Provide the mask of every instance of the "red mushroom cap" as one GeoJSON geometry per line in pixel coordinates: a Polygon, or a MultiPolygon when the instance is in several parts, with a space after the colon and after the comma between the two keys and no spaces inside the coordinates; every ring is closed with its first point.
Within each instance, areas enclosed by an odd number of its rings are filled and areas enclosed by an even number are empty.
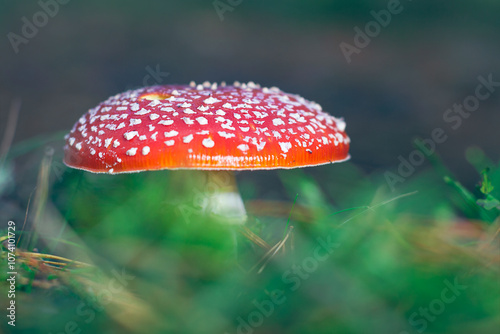
{"type": "Polygon", "coordinates": [[[64,162],[68,166],[93,172],[118,173],[165,169],[192,169],[231,170],[291,168],[338,162],[347,160],[350,140],[345,132],[345,122],[322,111],[320,106],[297,95],[285,93],[277,88],[263,88],[251,82],[247,84],[235,83],[233,87],[206,83],[202,85],[169,85],[148,87],[122,93],[111,97],[83,115],[66,137],[64,162]]]}

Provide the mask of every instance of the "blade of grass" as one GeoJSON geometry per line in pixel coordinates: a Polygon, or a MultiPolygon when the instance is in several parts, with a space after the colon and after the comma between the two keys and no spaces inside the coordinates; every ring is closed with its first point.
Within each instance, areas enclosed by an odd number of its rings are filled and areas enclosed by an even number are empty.
{"type": "MultiPolygon", "coordinates": [[[[372,206],[366,206],[366,209],[359,213],[351,217],[337,226],[338,227],[340,227],[344,225],[348,222],[363,214],[367,211],[369,210],[373,210],[377,208],[388,204],[394,201],[417,194],[418,192],[419,191],[415,191],[413,192],[412,192],[400,195],[372,206]]],[[[362,208],[360,207],[355,207],[358,208],[362,208]]]]}
{"type": "Polygon", "coordinates": [[[16,131],[18,118],[21,106],[21,99],[15,99],[12,103],[9,112],[8,121],[7,119],[6,127],[0,148],[0,169],[3,164],[5,160],[10,148],[16,131]]]}
{"type": "Polygon", "coordinates": [[[464,200],[466,205],[476,214],[483,220],[491,223],[495,220],[496,216],[483,208],[477,204],[477,198],[458,181],[454,180],[449,177],[445,177],[444,180],[445,182],[458,192],[458,193],[464,200]]]}
{"type": "Polygon", "coordinates": [[[292,212],[298,197],[298,192],[296,195],[290,211],[286,226],[286,227],[283,234],[283,238],[285,238],[285,234],[286,235],[289,228],[289,224],[291,219],[292,212]]]}

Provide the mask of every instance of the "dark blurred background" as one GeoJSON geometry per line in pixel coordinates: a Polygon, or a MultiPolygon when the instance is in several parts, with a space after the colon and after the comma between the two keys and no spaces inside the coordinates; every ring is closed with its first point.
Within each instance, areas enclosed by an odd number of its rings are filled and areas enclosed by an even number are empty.
{"type": "Polygon", "coordinates": [[[500,81],[499,2],[492,1],[401,1],[399,13],[358,53],[353,54],[349,64],[339,47],[342,42],[354,45],[355,27],[363,28],[374,18],[370,12],[384,10],[393,1],[331,0],[301,1],[296,0],[148,1],[23,1],[3,0],[1,6],[0,125],[4,133],[9,109],[13,100],[20,99],[22,103],[14,144],[31,137],[70,129],[79,116],[109,96],[145,84],[184,84],[190,81],[252,81],[268,86],[277,86],[287,92],[296,93],[319,103],[331,114],[345,117],[352,142],[352,161],[367,172],[393,170],[399,163],[398,156],[408,157],[415,137],[429,137],[433,129],[441,126],[450,138],[437,149],[462,181],[472,183],[478,178],[463,158],[467,146],[481,146],[492,159],[499,159],[500,90],[490,97],[455,131],[442,119],[445,111],[474,92],[480,75],[500,81]],[[29,38],[24,39],[23,29],[27,21],[39,25],[29,38]],[[43,4],[57,4],[57,13],[39,14],[48,11],[43,4]]]}
{"type": "MultiPolygon", "coordinates": [[[[485,207],[500,197],[500,167],[492,168],[490,185],[484,175],[483,191],[474,190],[486,161],[474,150],[478,171],[467,162],[466,149],[477,146],[496,163],[500,160],[500,1],[468,1],[398,0],[193,0],[175,1],[85,0],[2,0],[0,8],[0,233],[10,219],[15,222],[19,249],[34,252],[16,254],[19,265],[17,302],[18,333],[128,333],[126,327],[142,332],[155,324],[168,327],[160,333],[238,333],[239,317],[249,319],[256,309],[254,302],[267,300],[274,289],[285,289],[286,300],[254,333],[421,333],[471,333],[496,333],[500,323],[498,275],[498,209],[485,207]],[[201,209],[209,189],[202,173],[176,171],[109,176],[76,171],[62,166],[63,136],[84,113],[110,96],[128,89],[155,84],[186,84],[192,81],[252,81],[314,100],[334,116],[345,118],[350,139],[352,162],[305,169],[238,173],[238,182],[249,216],[246,232],[235,235],[235,229],[222,224],[201,209]],[[457,175],[446,184],[439,170],[426,162],[391,194],[383,174],[396,171],[401,160],[416,152],[412,142],[417,137],[428,138],[439,127],[448,138],[436,147],[448,167],[457,175]],[[469,101],[479,84],[479,76],[493,80],[492,92],[472,113],[451,123],[442,119],[454,105],[469,101]],[[314,268],[298,281],[304,287],[294,293],[285,277],[296,264],[304,267],[312,261],[314,268]],[[91,264],[91,271],[46,265],[51,254],[91,264]],[[339,46],[355,45],[355,36],[367,27],[376,30],[368,41],[347,59],[339,46]],[[114,269],[135,278],[119,293],[106,287],[114,269]],[[328,240],[329,259],[315,259],[320,240],[328,240]],[[459,282],[463,288],[449,300],[443,298],[450,284],[459,282]],[[95,322],[79,313],[84,300],[95,313],[95,322]],[[14,114],[16,101],[21,101],[17,126],[7,124],[14,114]],[[435,320],[413,317],[429,307],[435,320]],[[15,127],[12,145],[5,161],[6,139],[15,127]],[[103,302],[107,290],[114,292],[109,305],[103,302]],[[374,13],[385,18],[384,26],[375,22],[374,13]],[[471,194],[454,181],[463,182],[471,194]]],[[[7,286],[7,261],[0,261],[0,282],[7,286]]],[[[0,309],[7,310],[7,293],[0,292],[0,309]]],[[[0,254],[6,259],[5,242],[0,254]]],[[[9,325],[1,321],[0,332],[9,325]]]]}

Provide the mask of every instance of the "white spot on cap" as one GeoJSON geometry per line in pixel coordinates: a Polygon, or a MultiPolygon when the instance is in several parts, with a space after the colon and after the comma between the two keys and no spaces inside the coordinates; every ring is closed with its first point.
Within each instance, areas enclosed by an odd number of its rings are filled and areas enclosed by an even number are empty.
{"type": "Polygon", "coordinates": [[[221,124],[221,127],[225,129],[231,130],[235,130],[235,128],[231,126],[233,122],[232,121],[228,119],[227,121],[226,119],[227,123],[225,123],[221,124]]]}
{"type": "Polygon", "coordinates": [[[168,120],[161,120],[157,123],[159,124],[169,126],[167,125],[171,125],[175,122],[174,121],[170,119],[168,120]]]}
{"type": "MultiPolygon", "coordinates": [[[[130,106],[132,111],[138,111],[139,109],[139,104],[137,103],[132,103],[130,106]]],[[[140,112],[146,111],[146,113],[150,111],[144,110],[146,109],[142,109],[140,112]]],[[[137,113],[135,114],[142,115],[138,113],[137,113]]]]}
{"type": "Polygon", "coordinates": [[[207,106],[202,105],[197,108],[197,109],[203,112],[208,110],[210,108],[207,106]]]}
{"type": "Polygon", "coordinates": [[[142,108],[142,109],[136,112],[135,115],[144,115],[150,113],[150,110],[148,110],[144,108],[142,108]]]}
{"type": "Polygon", "coordinates": [[[219,131],[218,133],[220,136],[228,139],[232,137],[235,137],[235,134],[231,133],[228,133],[223,131],[219,131]]]}
{"type": "Polygon", "coordinates": [[[142,141],[147,139],[147,136],[145,135],[141,135],[140,137],[139,135],[139,140],[141,140],[142,141]]]}
{"type": "Polygon", "coordinates": [[[162,103],[162,101],[161,103],[158,99],[154,99],[147,105],[150,106],[154,107],[156,106],[162,103]]]}
{"type": "Polygon", "coordinates": [[[71,137],[70,137],[68,141],[70,146],[72,146],[74,144],[75,140],[75,138],[71,137]]]}
{"type": "Polygon", "coordinates": [[[205,98],[204,103],[209,104],[213,104],[217,102],[219,102],[221,101],[217,99],[212,97],[210,97],[206,99],[205,98]]]}
{"type": "Polygon", "coordinates": [[[174,130],[167,132],[164,133],[164,136],[168,138],[169,137],[173,137],[179,134],[178,133],[178,132],[174,130]]]}
{"type": "Polygon", "coordinates": [[[297,121],[302,123],[306,122],[306,119],[298,113],[291,113],[290,116],[297,120],[297,121]]]}
{"type": "Polygon", "coordinates": [[[307,125],[306,127],[311,133],[315,134],[316,133],[314,129],[311,125],[307,125]]]}
{"type": "Polygon", "coordinates": [[[188,125],[190,125],[194,124],[194,121],[187,117],[184,117],[182,118],[184,122],[188,125]]]}
{"type": "Polygon", "coordinates": [[[173,146],[175,143],[175,141],[173,140],[168,140],[164,142],[167,146],[173,146]]]}
{"type": "Polygon", "coordinates": [[[149,116],[151,120],[154,120],[160,117],[158,114],[154,113],[153,114],[149,114],[151,115],[149,116]]]}
{"type": "Polygon", "coordinates": [[[285,125],[285,123],[282,119],[278,118],[274,118],[276,119],[273,119],[273,125],[276,126],[285,125]]]}
{"type": "Polygon", "coordinates": [[[342,134],[338,133],[335,134],[335,135],[338,141],[341,143],[344,141],[344,138],[342,134]]]}
{"type": "Polygon", "coordinates": [[[337,127],[339,130],[339,131],[344,132],[346,128],[346,122],[342,119],[336,119],[336,123],[337,127]]]}
{"type": "Polygon", "coordinates": [[[142,153],[143,155],[147,155],[150,151],[150,147],[148,146],[144,146],[142,149],[142,153]]]}
{"type": "Polygon", "coordinates": [[[185,102],[181,104],[180,107],[184,108],[188,108],[192,106],[190,105],[192,104],[185,102]]]}
{"type": "Polygon", "coordinates": [[[208,120],[204,117],[200,116],[201,117],[197,117],[196,120],[200,125],[204,125],[208,124],[208,120]]]}
{"type": "Polygon", "coordinates": [[[268,114],[264,112],[255,111],[255,109],[253,112],[256,117],[259,118],[264,118],[268,116],[268,114]]]}
{"type": "Polygon", "coordinates": [[[82,143],[80,142],[76,144],[75,147],[77,150],[81,150],[82,146],[82,143]]]}
{"type": "Polygon", "coordinates": [[[120,144],[120,142],[118,140],[114,140],[113,144],[113,148],[114,146],[115,148],[119,146],[120,144]]]}
{"type": "Polygon", "coordinates": [[[125,127],[125,123],[123,122],[121,123],[120,123],[116,129],[120,129],[125,127]]]}
{"type": "Polygon", "coordinates": [[[266,143],[265,141],[260,141],[262,142],[256,143],[255,142],[252,144],[255,144],[257,148],[258,151],[260,151],[265,147],[266,143]]]}
{"type": "Polygon", "coordinates": [[[205,138],[204,140],[203,138],[202,145],[208,148],[210,148],[214,147],[215,143],[214,142],[211,138],[205,138]]]}
{"type": "Polygon", "coordinates": [[[222,116],[226,115],[226,112],[220,109],[219,108],[216,112],[217,115],[221,115],[222,116]]]}
{"type": "Polygon", "coordinates": [[[135,125],[140,124],[142,123],[141,119],[130,119],[130,125],[128,126],[132,126],[135,125]]]}
{"type": "Polygon", "coordinates": [[[111,143],[112,139],[113,138],[108,138],[106,139],[105,140],[105,148],[108,148],[111,143]]]}
{"type": "Polygon", "coordinates": [[[108,170],[108,173],[112,174],[114,171],[114,169],[112,168],[108,170]]]}
{"type": "Polygon", "coordinates": [[[241,144],[237,146],[238,149],[244,152],[245,152],[249,150],[249,146],[246,144],[241,144]]]}
{"type": "Polygon", "coordinates": [[[240,127],[240,130],[244,132],[248,132],[250,129],[250,127],[240,127]]]}
{"type": "Polygon", "coordinates": [[[183,112],[187,114],[196,114],[196,112],[189,108],[185,108],[183,112]]]}
{"type": "Polygon", "coordinates": [[[291,143],[287,142],[281,143],[283,142],[279,142],[279,144],[283,152],[286,153],[288,152],[291,147],[292,149],[292,147],[291,143]]]}
{"type": "Polygon", "coordinates": [[[126,155],[131,156],[132,156],[136,155],[137,149],[138,148],[132,148],[126,151],[126,155]]]}
{"type": "Polygon", "coordinates": [[[140,134],[136,131],[132,131],[124,133],[124,136],[126,140],[130,140],[134,138],[134,137],[139,135],[140,134]]]}
{"type": "Polygon", "coordinates": [[[91,148],[90,151],[91,155],[95,155],[96,151],[95,149],[91,148]]]}
{"type": "Polygon", "coordinates": [[[183,136],[183,141],[184,143],[188,143],[192,141],[194,137],[192,136],[194,135],[190,134],[188,135],[184,137],[183,136]]]}

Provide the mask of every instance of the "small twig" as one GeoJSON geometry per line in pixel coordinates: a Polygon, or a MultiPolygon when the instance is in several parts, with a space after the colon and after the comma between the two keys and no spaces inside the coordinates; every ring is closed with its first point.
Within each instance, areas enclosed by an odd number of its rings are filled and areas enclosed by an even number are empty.
{"type": "Polygon", "coordinates": [[[276,245],[275,250],[273,251],[268,252],[268,255],[270,252],[270,254],[267,259],[262,265],[260,269],[259,269],[257,273],[260,274],[264,269],[267,264],[278,252],[285,244],[290,235],[291,231],[293,230],[293,226],[290,226],[287,233],[282,241],[281,241],[277,244],[276,245]]]}
{"type": "Polygon", "coordinates": [[[242,226],[241,229],[241,233],[247,238],[262,248],[268,250],[271,248],[269,244],[268,244],[261,238],[247,227],[246,226],[242,226]]]}
{"type": "Polygon", "coordinates": [[[71,265],[79,267],[92,267],[92,265],[82,262],[74,260],[72,260],[62,257],[54,255],[48,254],[37,253],[29,252],[19,252],[19,255],[24,257],[27,258],[36,258],[41,259],[44,263],[55,264],[62,266],[66,266],[71,265]],[[48,259],[60,261],[61,262],[51,261],[47,261],[44,259],[48,259]]]}
{"type": "Polygon", "coordinates": [[[282,240],[277,243],[267,252],[262,257],[248,272],[251,272],[256,268],[263,262],[264,262],[260,269],[259,269],[257,273],[260,274],[270,260],[281,248],[285,243],[289,237],[292,230],[293,230],[293,226],[290,226],[288,232],[282,240]]]}

